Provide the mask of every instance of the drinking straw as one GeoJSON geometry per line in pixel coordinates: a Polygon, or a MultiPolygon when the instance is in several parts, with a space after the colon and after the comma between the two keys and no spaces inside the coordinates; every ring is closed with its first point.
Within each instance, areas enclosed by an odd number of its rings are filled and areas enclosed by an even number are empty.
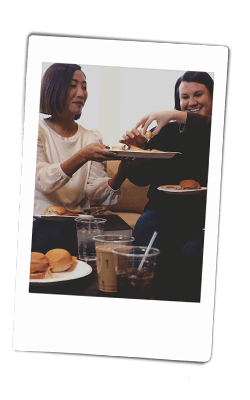
{"type": "Polygon", "coordinates": [[[155,231],[152,237],[146,250],[144,255],[138,268],[138,270],[142,270],[141,269],[150,250],[157,235],[157,232],[155,231]]]}

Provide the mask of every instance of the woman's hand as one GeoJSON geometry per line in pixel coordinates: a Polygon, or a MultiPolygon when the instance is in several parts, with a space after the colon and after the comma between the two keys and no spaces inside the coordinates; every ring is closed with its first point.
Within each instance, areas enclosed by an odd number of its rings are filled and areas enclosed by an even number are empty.
{"type": "Polygon", "coordinates": [[[147,141],[146,139],[138,129],[133,129],[130,131],[126,131],[126,133],[127,134],[123,135],[123,139],[118,142],[123,143],[129,146],[129,145],[133,145],[141,148],[144,149],[147,141]]]}
{"type": "Polygon", "coordinates": [[[108,181],[109,185],[115,190],[119,189],[122,184],[132,171],[135,168],[142,163],[148,161],[144,159],[128,159],[126,160],[122,160],[119,165],[118,168],[116,175],[108,181]]]}
{"type": "Polygon", "coordinates": [[[134,129],[135,130],[139,127],[141,126],[143,128],[142,135],[146,134],[147,129],[151,123],[155,120],[157,124],[157,126],[153,132],[152,133],[152,137],[158,134],[162,128],[162,127],[168,123],[172,120],[177,120],[177,121],[185,124],[186,123],[187,113],[181,111],[174,110],[170,111],[152,112],[151,113],[142,118],[141,119],[136,125],[134,129]]]}
{"type": "Polygon", "coordinates": [[[86,146],[80,150],[80,154],[84,161],[85,162],[90,161],[94,161],[101,162],[105,160],[116,159],[117,159],[117,155],[114,153],[108,150],[108,146],[98,143],[94,143],[86,146]]]}
{"type": "Polygon", "coordinates": [[[66,175],[71,176],[81,167],[88,161],[94,161],[101,162],[105,160],[117,159],[117,155],[115,153],[108,151],[108,147],[103,144],[97,143],[93,143],[84,147],[67,160],[59,165],[62,169],[66,175]]]}

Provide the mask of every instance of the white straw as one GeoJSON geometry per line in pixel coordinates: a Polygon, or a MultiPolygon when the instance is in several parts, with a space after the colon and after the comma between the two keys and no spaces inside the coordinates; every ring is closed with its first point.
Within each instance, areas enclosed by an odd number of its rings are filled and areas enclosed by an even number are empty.
{"type": "Polygon", "coordinates": [[[141,269],[150,250],[157,235],[157,232],[155,231],[151,239],[144,255],[138,268],[138,270],[142,270],[141,269]]]}

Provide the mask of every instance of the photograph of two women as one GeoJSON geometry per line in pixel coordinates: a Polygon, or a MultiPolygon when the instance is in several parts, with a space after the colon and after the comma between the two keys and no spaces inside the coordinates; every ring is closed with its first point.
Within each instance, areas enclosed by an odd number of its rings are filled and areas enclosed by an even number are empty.
{"type": "Polygon", "coordinates": [[[209,167],[210,141],[213,101],[214,73],[207,71],[182,71],[113,67],[105,67],[64,63],[42,63],[39,120],[37,135],[37,149],[31,254],[37,257],[35,264],[43,262],[44,255],[54,249],[64,249],[73,257],[79,257],[79,246],[75,218],[85,212],[96,219],[116,214],[132,228],[133,245],[147,248],[153,235],[157,233],[152,247],[159,250],[154,267],[154,274],[149,299],[188,302],[200,302],[201,294],[208,175],[209,167]],[[47,214],[68,214],[76,217],[63,220],[41,218],[47,214]],[[127,151],[127,157],[119,157],[117,150],[127,151]],[[137,153],[130,156],[129,151],[134,149],[137,153]],[[140,158],[141,153],[151,156],[140,158]],[[173,154],[168,159],[163,154],[173,154]]]}

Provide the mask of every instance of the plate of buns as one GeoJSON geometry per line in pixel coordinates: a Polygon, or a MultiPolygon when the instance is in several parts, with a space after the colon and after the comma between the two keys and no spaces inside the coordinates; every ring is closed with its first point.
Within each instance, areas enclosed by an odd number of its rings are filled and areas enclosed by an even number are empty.
{"type": "MultiPolygon", "coordinates": [[[[83,213],[79,212],[79,213],[72,211],[69,210],[63,207],[56,206],[52,205],[52,206],[47,207],[43,214],[39,215],[35,215],[35,216],[40,217],[44,219],[57,220],[74,219],[83,215],[86,215],[83,213]]],[[[86,214],[89,209],[86,209],[86,214]]]]}
{"type": "Polygon", "coordinates": [[[81,278],[88,275],[92,272],[92,268],[84,262],[79,260],[75,257],[70,255],[68,251],[64,249],[52,249],[45,254],[38,252],[31,252],[30,269],[30,283],[37,283],[41,284],[48,283],[52,283],[71,280],[81,278]]]}
{"type": "Polygon", "coordinates": [[[179,183],[179,185],[163,185],[157,188],[159,190],[169,194],[182,195],[193,195],[200,194],[207,191],[207,187],[201,187],[200,183],[194,180],[184,180],[179,183]]]}
{"type": "Polygon", "coordinates": [[[151,149],[145,150],[143,150],[143,149],[136,146],[131,145],[126,149],[125,145],[122,146],[112,146],[109,150],[113,152],[114,153],[116,153],[119,158],[143,158],[150,159],[155,158],[160,159],[158,158],[165,159],[172,158],[177,154],[182,154],[178,152],[166,152],[155,149],[149,150],[151,149]]]}

